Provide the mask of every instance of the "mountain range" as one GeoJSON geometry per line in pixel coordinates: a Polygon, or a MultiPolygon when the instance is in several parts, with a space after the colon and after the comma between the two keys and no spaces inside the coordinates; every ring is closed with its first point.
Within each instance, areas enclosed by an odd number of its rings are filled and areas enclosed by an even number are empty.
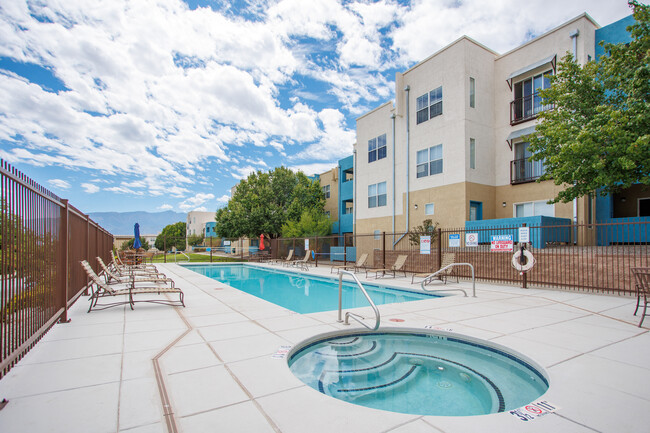
{"type": "Polygon", "coordinates": [[[178,212],[168,211],[154,213],[142,211],[136,211],[134,212],[95,212],[89,214],[90,218],[113,235],[132,235],[134,231],[134,224],[139,222],[141,235],[154,235],[160,233],[165,226],[179,222],[186,222],[187,218],[187,214],[178,212]]]}

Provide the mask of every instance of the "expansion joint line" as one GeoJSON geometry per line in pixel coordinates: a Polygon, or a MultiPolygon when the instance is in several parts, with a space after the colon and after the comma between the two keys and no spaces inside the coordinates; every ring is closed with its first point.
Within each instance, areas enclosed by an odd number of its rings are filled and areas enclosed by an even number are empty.
{"type": "MultiPolygon", "coordinates": [[[[168,433],[178,433],[179,431],[174,414],[174,413],[165,383],[164,376],[159,361],[162,356],[179,342],[183,338],[192,331],[193,328],[181,312],[179,307],[174,307],[174,309],[184,323],[187,329],[152,359],[155,376],[159,391],[163,410],[163,414],[167,427],[168,433]]],[[[165,293],[165,297],[169,298],[169,296],[165,293]]]]}

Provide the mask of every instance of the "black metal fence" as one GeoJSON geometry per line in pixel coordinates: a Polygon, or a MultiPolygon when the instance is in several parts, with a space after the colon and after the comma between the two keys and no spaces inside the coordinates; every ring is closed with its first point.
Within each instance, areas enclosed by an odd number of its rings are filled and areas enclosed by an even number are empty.
{"type": "MultiPolygon", "coordinates": [[[[387,233],[332,236],[324,237],[264,239],[264,244],[269,258],[284,259],[292,249],[294,258],[302,258],[307,250],[311,251],[316,266],[354,262],[364,253],[368,253],[367,267],[384,268],[392,266],[400,255],[407,255],[405,271],[415,273],[431,273],[439,269],[444,254],[452,254],[456,263],[472,263],[477,280],[534,287],[551,287],[603,293],[629,295],[635,292],[631,268],[650,266],[650,221],[642,218],[631,222],[582,225],[529,226],[525,247],[536,259],[535,267],[523,274],[512,266],[513,255],[520,247],[520,227],[489,227],[478,229],[438,229],[429,233],[387,233]],[[430,236],[429,248],[422,248],[421,236],[430,236]]],[[[242,260],[254,260],[259,253],[259,239],[226,239],[227,246],[213,249],[213,254],[223,254],[242,260]]],[[[472,275],[468,266],[456,269],[462,279],[472,275]]]]}
{"type": "Polygon", "coordinates": [[[2,277],[0,295],[0,378],[4,375],[42,336],[57,321],[67,321],[67,310],[85,289],[87,278],[79,262],[85,259],[95,268],[97,255],[109,261],[114,237],[95,223],[65,200],[58,197],[0,159],[1,186],[0,271],[2,277]]]}

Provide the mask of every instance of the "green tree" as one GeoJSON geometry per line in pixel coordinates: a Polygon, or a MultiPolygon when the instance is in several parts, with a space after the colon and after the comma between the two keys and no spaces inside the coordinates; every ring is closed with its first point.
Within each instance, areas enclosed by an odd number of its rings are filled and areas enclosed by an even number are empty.
{"type": "Polygon", "coordinates": [[[202,235],[190,235],[187,240],[189,245],[192,246],[194,246],[202,244],[204,240],[204,236],[202,235]]]}
{"type": "Polygon", "coordinates": [[[408,236],[411,244],[415,246],[420,245],[420,236],[431,236],[431,241],[432,245],[437,235],[438,222],[433,223],[432,219],[424,219],[422,225],[413,227],[409,232],[408,236]]]}
{"type": "Polygon", "coordinates": [[[288,221],[298,221],[305,210],[322,213],[325,201],[319,182],[311,180],[301,172],[295,173],[286,167],[278,167],[271,171],[265,172],[258,171],[239,183],[231,199],[226,207],[218,210],[216,216],[216,232],[218,236],[228,238],[246,236],[250,238],[258,237],[261,233],[270,238],[276,238],[281,235],[283,225],[288,221]]]}
{"type": "Polygon", "coordinates": [[[176,223],[165,226],[159,235],[158,235],[154,244],[155,248],[162,251],[166,249],[168,250],[174,247],[180,251],[184,251],[186,246],[185,242],[186,232],[186,222],[178,222],[176,223]]]}
{"type": "Polygon", "coordinates": [[[650,42],[649,7],[634,1],[630,1],[636,23],[627,28],[633,40],[628,44],[604,44],[607,54],[581,68],[568,53],[558,65],[558,73],[552,79],[552,87],[539,93],[545,104],[554,104],[554,109],[545,111],[538,116],[542,121],[537,126],[535,134],[529,137],[532,160],[544,161],[546,172],[538,181],[552,179],[558,185],[567,185],[552,202],[568,202],[574,199],[597,191],[604,196],[638,183],[650,185],[650,42]]]}
{"type": "MultiPolygon", "coordinates": [[[[133,238],[123,242],[120,247],[120,250],[133,249],[133,247],[135,239],[133,238]]],[[[150,245],[146,239],[140,236],[140,242],[142,246],[142,248],[146,251],[150,249],[150,245]]]]}
{"type": "Polygon", "coordinates": [[[316,212],[305,210],[298,221],[287,221],[282,227],[282,237],[292,238],[297,237],[327,236],[331,234],[332,224],[328,216],[321,212],[316,212]]]}

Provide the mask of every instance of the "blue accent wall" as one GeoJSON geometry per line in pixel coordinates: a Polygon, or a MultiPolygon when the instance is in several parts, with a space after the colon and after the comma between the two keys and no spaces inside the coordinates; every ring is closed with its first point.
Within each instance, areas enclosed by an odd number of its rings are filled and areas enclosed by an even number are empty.
{"type": "Polygon", "coordinates": [[[572,223],[570,219],[541,216],[533,216],[529,217],[496,219],[476,221],[465,221],[465,229],[466,233],[478,231],[479,243],[484,244],[490,244],[492,235],[512,235],[514,243],[518,243],[518,227],[522,227],[524,223],[530,228],[530,237],[533,248],[545,248],[547,243],[552,242],[558,242],[567,243],[571,241],[571,228],[567,227],[572,223]]]}
{"type": "Polygon", "coordinates": [[[620,20],[596,30],[595,33],[595,42],[596,44],[595,49],[596,59],[605,53],[605,49],[598,44],[602,41],[605,43],[627,43],[631,41],[631,37],[626,28],[635,22],[634,17],[631,15],[620,20]]]}
{"type": "Polygon", "coordinates": [[[354,169],[354,156],[351,155],[338,161],[339,175],[339,191],[338,216],[339,222],[335,230],[333,226],[333,233],[340,234],[353,232],[354,218],[354,214],[344,214],[346,207],[346,202],[353,202],[354,194],[354,181],[352,180],[345,182],[345,172],[354,169]]]}

